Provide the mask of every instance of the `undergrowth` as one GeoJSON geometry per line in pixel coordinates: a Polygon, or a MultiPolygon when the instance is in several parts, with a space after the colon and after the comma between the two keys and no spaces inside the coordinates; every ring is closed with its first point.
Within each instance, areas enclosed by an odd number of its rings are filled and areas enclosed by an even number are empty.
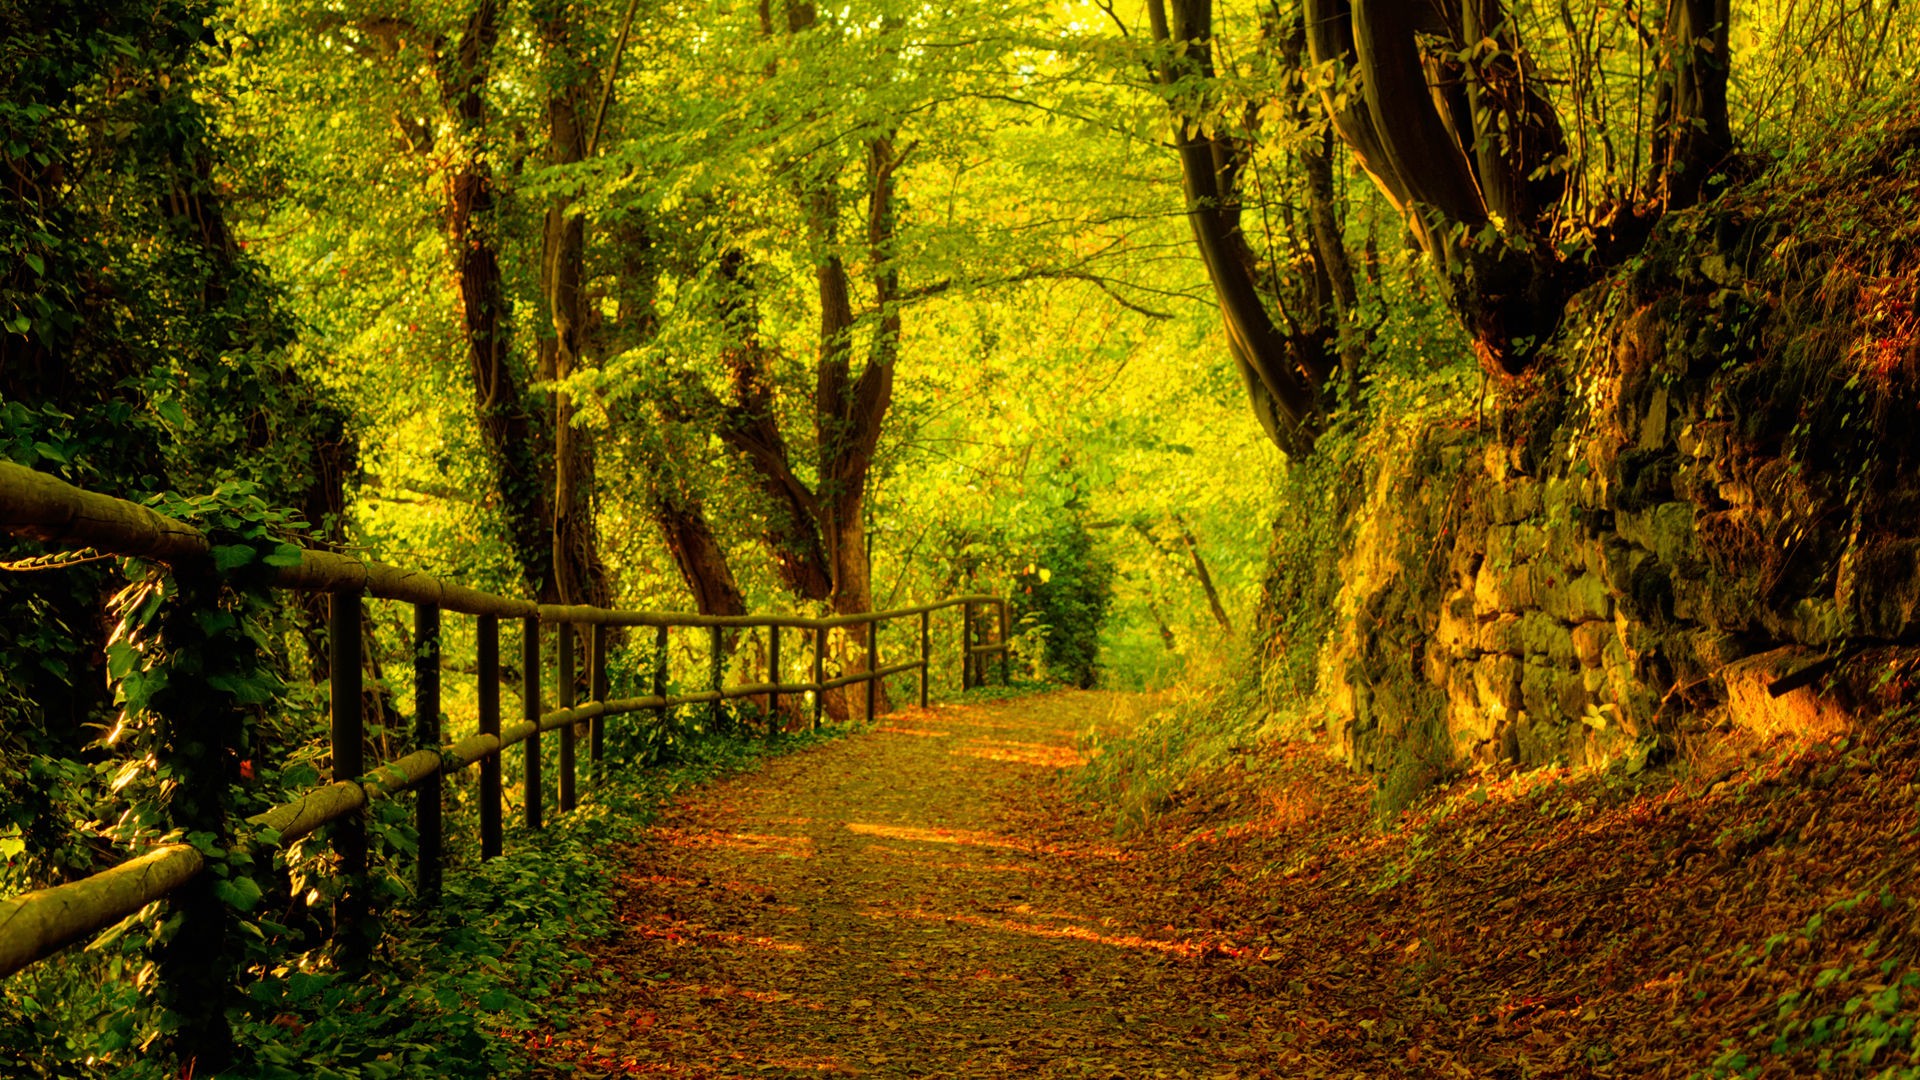
{"type": "MultiPolygon", "coordinates": [[[[418,903],[399,874],[376,872],[375,889],[393,898],[383,939],[364,974],[342,973],[323,946],[280,955],[256,968],[242,1004],[231,1016],[241,1064],[220,1075],[282,1080],[384,1080],[395,1077],[489,1077],[524,1073],[523,1032],[564,1029],[572,1002],[604,985],[579,946],[614,931],[612,888],[621,871],[620,846],[676,792],[837,735],[838,727],[756,741],[709,735],[682,740],[670,758],[653,768],[611,768],[604,784],[584,791],[578,811],[554,818],[542,832],[509,829],[501,858],[451,867],[439,906],[418,903]]],[[[136,1039],[143,1020],[131,977],[139,956],[109,945],[84,952],[72,951],[16,976],[8,985],[9,1008],[0,1014],[0,1074],[24,1077],[92,1076],[150,1080],[177,1075],[161,1058],[141,1056],[136,1039]]],[[[370,829],[388,851],[411,851],[410,800],[385,801],[370,829]]],[[[449,852],[461,852],[474,841],[449,820],[449,852]]]]}
{"type": "Polygon", "coordinates": [[[1076,777],[1082,797],[1110,812],[1120,833],[1137,829],[1199,797],[1222,771],[1242,768],[1260,759],[1253,751],[1274,734],[1261,728],[1262,710],[1256,680],[1250,673],[1238,682],[1209,687],[1189,687],[1176,693],[1171,703],[1146,715],[1131,731],[1106,735],[1088,731],[1080,741],[1089,758],[1076,777]]]}

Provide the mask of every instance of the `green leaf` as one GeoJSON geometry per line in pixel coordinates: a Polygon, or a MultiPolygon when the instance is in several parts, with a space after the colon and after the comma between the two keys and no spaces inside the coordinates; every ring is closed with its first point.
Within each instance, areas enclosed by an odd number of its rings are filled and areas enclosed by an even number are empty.
{"type": "Polygon", "coordinates": [[[218,881],[215,886],[215,892],[223,902],[240,911],[249,911],[261,900],[262,892],[256,882],[250,877],[237,877],[218,881]]]}
{"type": "Polygon", "coordinates": [[[139,655],[129,642],[121,640],[110,643],[105,650],[107,663],[107,673],[109,681],[118,681],[124,678],[135,669],[139,655]]]}
{"type": "Polygon", "coordinates": [[[274,567],[296,567],[302,564],[303,558],[303,550],[294,544],[281,543],[261,560],[267,565],[274,567]]]}
{"type": "Polygon", "coordinates": [[[228,571],[252,562],[257,554],[253,548],[245,545],[218,545],[211,550],[216,568],[221,571],[228,571]]]}

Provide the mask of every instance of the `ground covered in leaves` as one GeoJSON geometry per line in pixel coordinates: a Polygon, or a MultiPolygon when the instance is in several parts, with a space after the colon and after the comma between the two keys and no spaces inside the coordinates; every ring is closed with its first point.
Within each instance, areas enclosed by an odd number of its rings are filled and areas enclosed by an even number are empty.
{"type": "Polygon", "coordinates": [[[1135,703],[1120,694],[1061,694],[896,713],[867,733],[809,750],[686,796],[633,842],[619,890],[621,933],[596,946],[594,979],[607,986],[563,1028],[528,1040],[534,1068],[551,1075],[1405,1077],[1915,1075],[1913,1026],[1920,999],[1915,740],[1903,728],[1809,749],[1756,748],[1687,770],[1685,779],[1536,773],[1472,776],[1383,830],[1363,783],[1311,747],[1269,748],[1191,789],[1154,822],[1116,838],[1111,818],[1074,785],[1081,733],[1124,724],[1135,703]]]}

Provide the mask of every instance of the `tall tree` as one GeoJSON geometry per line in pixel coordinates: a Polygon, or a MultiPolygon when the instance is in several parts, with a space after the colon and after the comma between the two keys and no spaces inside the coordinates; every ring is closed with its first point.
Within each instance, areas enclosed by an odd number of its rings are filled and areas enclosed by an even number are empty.
{"type": "MultiPolygon", "coordinates": [[[[1305,176],[1308,228],[1286,238],[1286,247],[1305,253],[1298,265],[1283,266],[1271,243],[1264,263],[1247,237],[1244,210],[1260,111],[1248,106],[1231,116],[1235,102],[1223,99],[1216,66],[1212,0],[1149,0],[1147,7],[1154,48],[1148,67],[1173,108],[1173,142],[1181,164],[1187,218],[1221,311],[1230,352],[1264,431],[1289,455],[1307,454],[1334,398],[1332,379],[1343,371],[1351,383],[1359,378],[1359,348],[1343,339],[1342,324],[1352,318],[1358,297],[1338,220],[1330,164],[1322,144],[1309,138],[1297,155],[1305,176]]],[[[1297,12],[1282,24],[1277,11],[1263,17],[1268,32],[1284,37],[1285,72],[1297,83],[1303,32],[1297,12]]],[[[1307,127],[1296,105],[1283,113],[1297,126],[1307,127]]],[[[1262,215],[1275,192],[1257,194],[1262,215]]]]}
{"type": "Polygon", "coordinates": [[[1340,78],[1326,85],[1324,99],[1333,127],[1394,207],[1438,270],[1484,368],[1512,376],[1528,370],[1537,347],[1555,332],[1570,293],[1639,247],[1661,212],[1697,201],[1710,172],[1732,149],[1726,112],[1730,10],[1724,0],[1669,0],[1659,32],[1641,31],[1663,54],[1653,130],[1654,199],[1637,205],[1607,207],[1604,219],[1569,221],[1568,175],[1587,164],[1572,160],[1558,107],[1509,13],[1498,0],[1447,0],[1431,5],[1304,0],[1311,58],[1338,71],[1340,78]],[[1582,226],[1595,237],[1591,246],[1561,244],[1571,224],[1582,226]]]}
{"type": "MultiPolygon", "coordinates": [[[[587,364],[588,311],[585,302],[586,221],[565,190],[554,196],[543,221],[541,280],[553,334],[540,337],[538,370],[541,378],[558,384],[552,396],[552,559],[555,598],[560,602],[605,605],[612,597],[606,569],[601,559],[594,516],[594,452],[591,440],[575,429],[575,405],[564,383],[587,364]]],[[[582,61],[567,0],[544,0],[535,7],[534,17],[545,54],[547,85],[545,108],[548,130],[548,161],[560,170],[584,162],[598,133],[586,114],[591,70],[582,61]]]]}
{"type": "Polygon", "coordinates": [[[488,151],[487,92],[500,32],[501,5],[498,0],[477,0],[450,52],[435,44],[440,92],[455,142],[442,150],[452,161],[445,179],[444,225],[456,269],[462,325],[473,384],[475,409],[515,556],[528,591],[544,600],[559,599],[553,540],[548,439],[511,353],[511,305],[503,279],[495,213],[497,183],[488,151]]]}

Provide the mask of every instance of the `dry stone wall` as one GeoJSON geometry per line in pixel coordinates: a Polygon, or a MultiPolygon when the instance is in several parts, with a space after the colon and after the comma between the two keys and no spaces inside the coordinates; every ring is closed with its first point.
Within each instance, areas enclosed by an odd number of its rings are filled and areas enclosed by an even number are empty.
{"type": "Polygon", "coordinates": [[[1512,412],[1504,430],[1484,431],[1465,423],[1406,433],[1382,454],[1341,563],[1338,619],[1322,659],[1321,685],[1331,691],[1340,742],[1357,766],[1383,775],[1412,761],[1430,770],[1478,762],[1602,764],[1658,745],[1698,725],[1733,723],[1764,733],[1831,734],[1847,725],[1848,708],[1812,684],[1776,694],[1780,679],[1840,650],[1910,647],[1920,640],[1920,502],[1909,447],[1836,447],[1850,395],[1818,396],[1829,384],[1769,360],[1714,339],[1727,322],[1712,289],[1677,290],[1637,302],[1622,288],[1622,313],[1605,317],[1569,366],[1576,390],[1512,412]]]}

